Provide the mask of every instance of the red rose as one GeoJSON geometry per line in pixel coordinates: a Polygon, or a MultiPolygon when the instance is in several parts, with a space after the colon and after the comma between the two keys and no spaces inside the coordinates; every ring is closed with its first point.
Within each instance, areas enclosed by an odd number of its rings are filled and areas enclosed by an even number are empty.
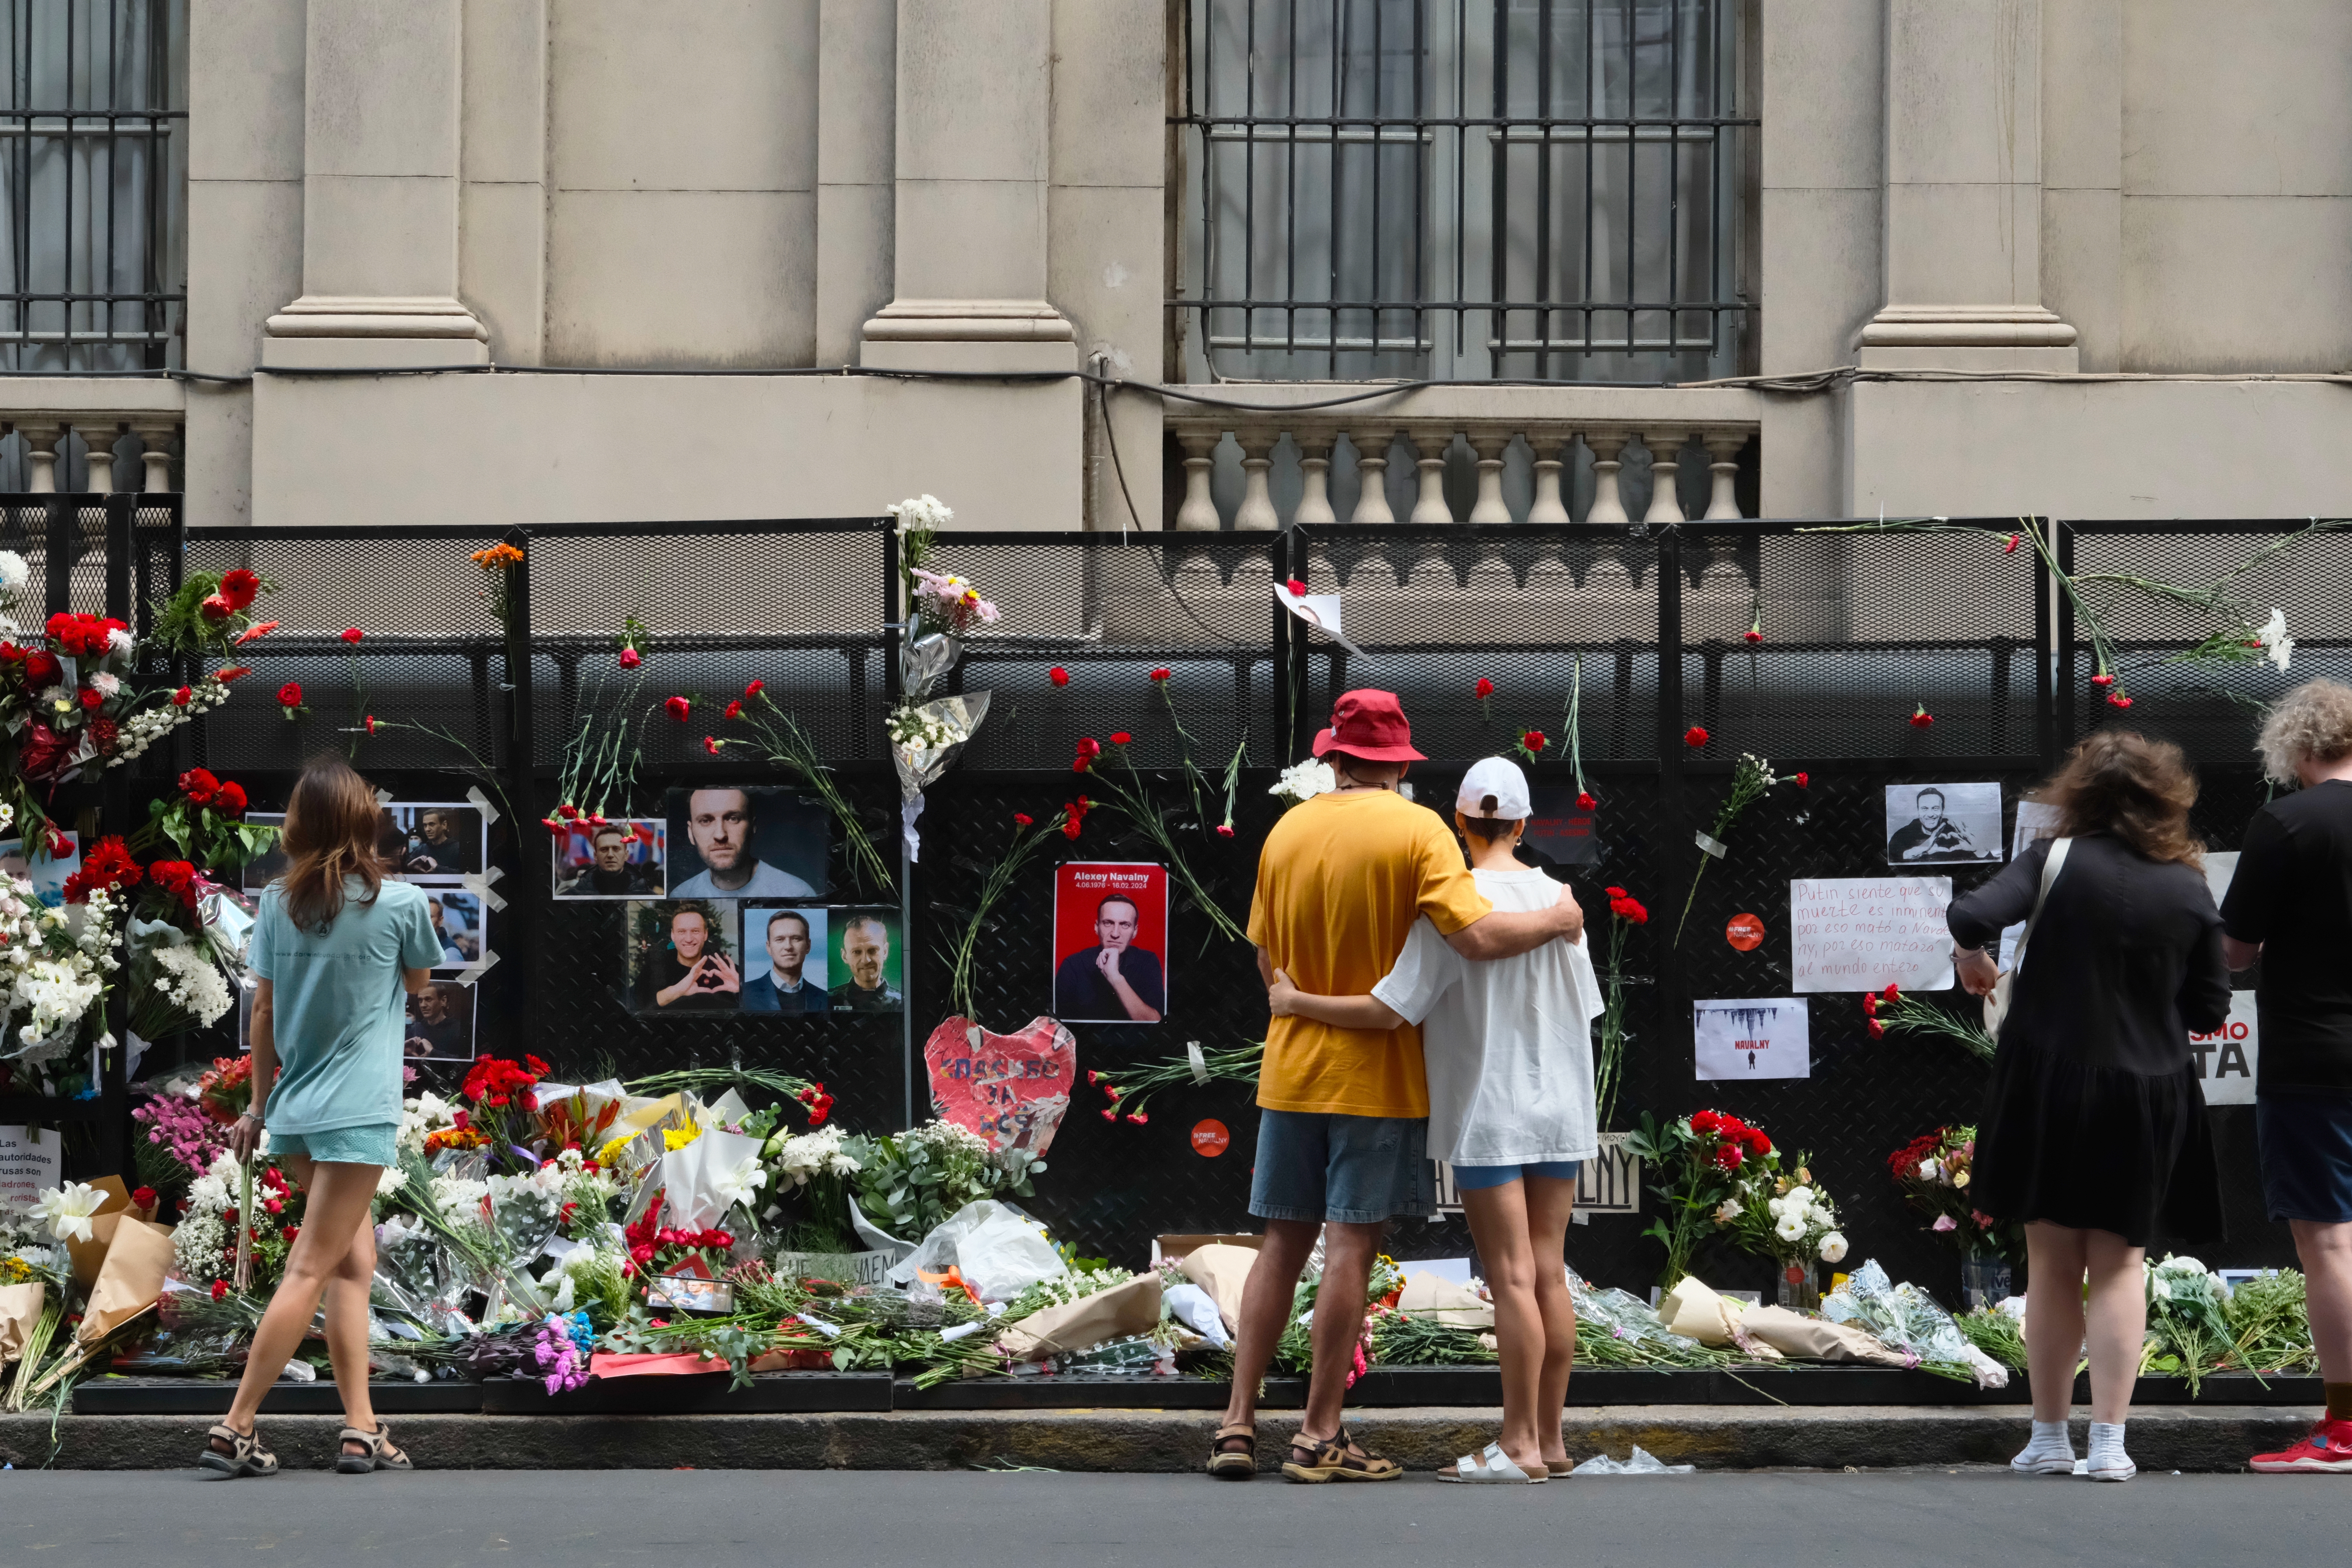
{"type": "Polygon", "coordinates": [[[218,585],[218,593],[233,610],[242,611],[255,602],[259,587],[259,579],[252,570],[236,567],[223,574],[218,585]]]}
{"type": "Polygon", "coordinates": [[[176,707],[187,707],[192,698],[192,687],[184,684],[173,692],[171,702],[176,707]]]}
{"type": "Polygon", "coordinates": [[[625,646],[618,656],[618,667],[626,669],[638,668],[642,662],[641,655],[635,647],[625,646]]]}
{"type": "Polygon", "coordinates": [[[282,707],[299,707],[303,700],[302,688],[299,682],[289,681],[281,686],[276,699],[282,707]]]}
{"type": "Polygon", "coordinates": [[[132,1204],[141,1209],[152,1210],[157,1204],[158,1194],[152,1187],[143,1185],[135,1189],[131,1195],[132,1204]]]}
{"type": "Polygon", "coordinates": [[[287,1225],[283,1230],[284,1239],[289,1244],[293,1243],[299,1237],[301,1227],[298,1225],[287,1225]]]}
{"type": "Polygon", "coordinates": [[[1474,689],[1475,697],[1482,700],[1491,698],[1496,689],[1490,679],[1481,677],[1476,681],[1474,689]]]}
{"type": "Polygon", "coordinates": [[[348,645],[357,646],[362,639],[363,634],[360,628],[351,627],[340,634],[341,639],[348,645]]]}
{"type": "Polygon", "coordinates": [[[1686,747],[1695,749],[1701,748],[1707,744],[1710,739],[1709,733],[1704,727],[1693,726],[1686,731],[1683,740],[1686,747]]]}
{"type": "Polygon", "coordinates": [[[215,797],[214,805],[225,815],[233,816],[242,815],[247,807],[247,796],[242,786],[235,782],[228,782],[221,784],[215,797]]]}
{"type": "Polygon", "coordinates": [[[33,649],[26,654],[26,682],[30,689],[38,689],[58,683],[63,676],[62,665],[55,656],[45,649],[33,649]]]}
{"type": "Polygon", "coordinates": [[[210,1287],[211,1299],[215,1301],[223,1300],[229,1292],[229,1287],[226,1281],[216,1279],[210,1287]]]}
{"type": "Polygon", "coordinates": [[[674,695],[666,700],[664,706],[671,718],[676,721],[681,723],[687,722],[691,711],[692,704],[688,699],[681,695],[674,695]]]}
{"type": "Polygon", "coordinates": [[[1744,1162],[1744,1156],[1740,1147],[1731,1143],[1725,1143],[1717,1148],[1713,1156],[1713,1163],[1721,1170],[1727,1172],[1736,1171],[1744,1162]]]}
{"type": "Polygon", "coordinates": [[[82,708],[87,711],[92,711],[101,707],[105,700],[103,694],[93,688],[84,687],[78,691],[78,698],[82,708]]]}
{"type": "Polygon", "coordinates": [[[1711,1136],[1722,1126],[1723,1119],[1720,1114],[1710,1110],[1702,1110],[1692,1114],[1690,1121],[1693,1131],[1702,1135],[1711,1136]]]}

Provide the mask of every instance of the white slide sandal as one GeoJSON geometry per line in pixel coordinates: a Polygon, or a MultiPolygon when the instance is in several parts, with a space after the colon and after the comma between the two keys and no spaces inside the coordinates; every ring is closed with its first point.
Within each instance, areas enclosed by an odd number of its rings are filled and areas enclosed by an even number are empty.
{"type": "Polygon", "coordinates": [[[1490,1444],[1478,1455],[1459,1457],[1451,1473],[1442,1470],[1436,1475],[1439,1481],[1470,1483],[1539,1484],[1549,1479],[1549,1472],[1531,1475],[1509,1458],[1496,1444],[1490,1444]]]}

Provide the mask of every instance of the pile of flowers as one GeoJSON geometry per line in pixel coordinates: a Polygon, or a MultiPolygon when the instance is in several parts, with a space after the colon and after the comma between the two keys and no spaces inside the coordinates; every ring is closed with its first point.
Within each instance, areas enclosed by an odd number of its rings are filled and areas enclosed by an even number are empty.
{"type": "Polygon", "coordinates": [[[193,1182],[209,1172],[215,1160],[227,1150],[227,1128],[197,1101],[193,1086],[184,1090],[151,1090],[132,1110],[134,1160],[142,1182],[169,1199],[184,1191],[193,1182]]]}
{"type": "Polygon", "coordinates": [[[1667,1251],[1659,1283],[1670,1289],[1689,1272],[1690,1259],[1700,1239],[1730,1224],[1739,1211],[1726,1214],[1725,1206],[1748,1184],[1779,1178],[1780,1158],[1769,1138],[1759,1129],[1734,1116],[1711,1110],[1703,1110],[1662,1125],[1644,1113],[1627,1144],[1662,1181],[1653,1190],[1663,1202],[1664,1211],[1643,1233],[1659,1239],[1667,1251]]]}
{"type": "Polygon", "coordinates": [[[215,1298],[228,1294],[234,1276],[240,1227],[250,1237],[253,1289],[260,1290],[277,1279],[299,1231],[304,1198],[261,1153],[252,1173],[254,1202],[250,1214],[241,1206],[247,1173],[233,1153],[224,1151],[215,1156],[208,1171],[191,1184],[183,1218],[173,1233],[175,1275],[183,1280],[211,1289],[215,1298]]]}
{"type": "MultiPolygon", "coordinates": [[[[114,1038],[105,1026],[102,1004],[110,974],[121,968],[113,940],[122,900],[106,886],[82,887],[79,900],[63,909],[45,908],[29,884],[11,875],[0,875],[0,1062],[43,1091],[56,1093],[68,1088],[65,1071],[81,1060],[84,1046],[111,1047],[114,1038]]],[[[0,832],[5,832],[14,813],[0,802],[0,832]]]]}
{"type": "Polygon", "coordinates": [[[1888,1173],[1912,1207],[1932,1217],[1931,1231],[1950,1239],[1964,1258],[1991,1254],[2016,1267],[2024,1260],[2024,1237],[2021,1224],[1996,1219],[1977,1209],[1969,1198],[1977,1129],[1965,1125],[1947,1125],[1915,1139],[1887,1157],[1888,1173]]]}
{"type": "Polygon", "coordinates": [[[1782,1304],[1810,1306],[1814,1302],[1803,1287],[1809,1268],[1816,1261],[1835,1264],[1846,1258],[1849,1243],[1841,1232],[1832,1203],[1814,1182],[1804,1155],[1800,1155],[1788,1173],[1765,1170],[1759,1161],[1738,1182],[1717,1212],[1716,1219],[1745,1250],[1771,1257],[1780,1267],[1784,1296],[1795,1297],[1782,1304]]]}

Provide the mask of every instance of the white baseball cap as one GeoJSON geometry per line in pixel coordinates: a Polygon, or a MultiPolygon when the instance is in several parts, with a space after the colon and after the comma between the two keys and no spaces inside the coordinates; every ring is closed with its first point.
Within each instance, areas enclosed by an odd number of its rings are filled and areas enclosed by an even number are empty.
{"type": "Polygon", "coordinates": [[[1456,807],[1464,816],[1508,821],[1528,819],[1532,814],[1529,787],[1522,770],[1512,761],[1497,756],[1478,761],[1466,773],[1457,793],[1456,807]]]}

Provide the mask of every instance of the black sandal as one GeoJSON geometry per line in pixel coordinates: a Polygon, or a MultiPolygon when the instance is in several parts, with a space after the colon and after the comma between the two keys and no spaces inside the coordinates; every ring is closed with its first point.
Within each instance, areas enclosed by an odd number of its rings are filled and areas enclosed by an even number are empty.
{"type": "Polygon", "coordinates": [[[1291,1444],[1291,1458],[1282,1466],[1284,1475],[1294,1481],[1318,1484],[1331,1481],[1382,1481],[1401,1478],[1405,1472],[1396,1462],[1361,1449],[1343,1425],[1333,1439],[1322,1442],[1301,1436],[1291,1444]],[[1299,1455],[1307,1455],[1307,1462],[1300,1463],[1299,1455]]]}
{"type": "Polygon", "coordinates": [[[210,1440],[198,1459],[201,1467],[232,1479],[247,1476],[268,1476],[277,1474],[278,1463],[275,1455],[261,1445],[257,1426],[251,1433],[240,1434],[224,1423],[213,1426],[207,1434],[210,1440]]]}
{"type": "Polygon", "coordinates": [[[1227,1424],[1218,1428],[1206,1466],[1207,1473],[1213,1478],[1231,1480],[1246,1480],[1254,1478],[1257,1470],[1255,1433],[1254,1424],[1227,1424]],[[1235,1442],[1244,1446],[1237,1447],[1228,1447],[1235,1442]]]}
{"type": "Polygon", "coordinates": [[[408,1457],[390,1442],[388,1427],[380,1422],[373,1433],[347,1426],[341,1430],[336,1468],[340,1474],[368,1474],[379,1469],[410,1470],[414,1467],[408,1457]],[[364,1454],[353,1454],[344,1450],[343,1445],[363,1444],[369,1451],[364,1454]]]}

